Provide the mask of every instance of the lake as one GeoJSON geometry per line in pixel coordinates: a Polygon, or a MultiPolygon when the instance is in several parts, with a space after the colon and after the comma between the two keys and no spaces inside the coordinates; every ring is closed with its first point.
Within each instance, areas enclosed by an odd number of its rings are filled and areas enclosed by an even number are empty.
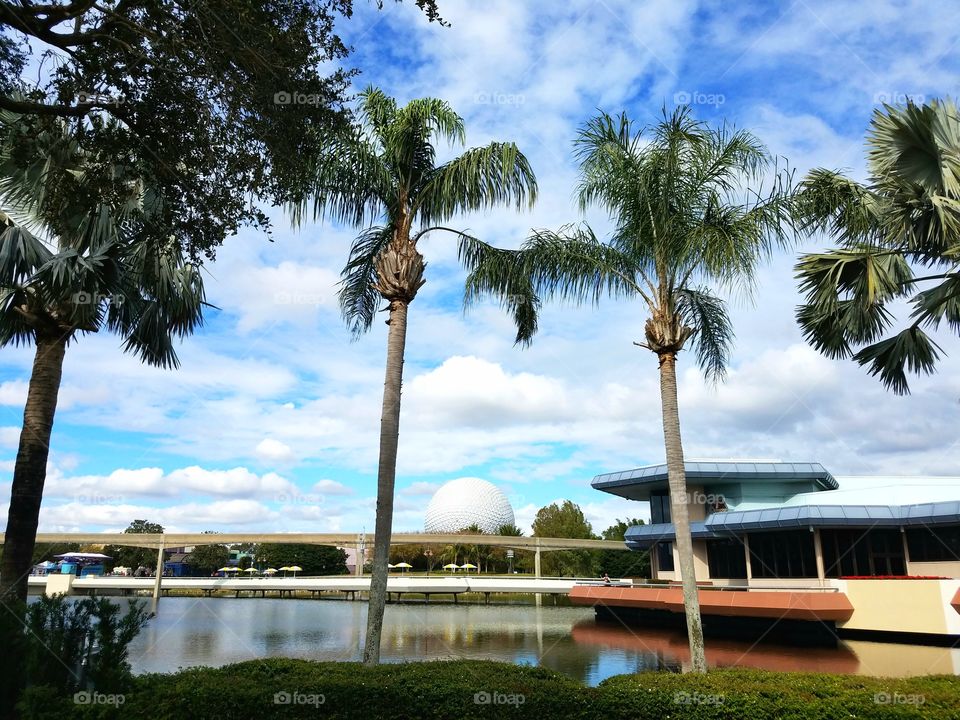
{"type": "MultiPolygon", "coordinates": [[[[547,598],[544,605],[390,604],[386,609],[381,655],[384,662],[470,658],[546,666],[593,686],[611,675],[649,670],[679,670],[689,662],[686,637],[678,632],[595,621],[592,608],[553,606],[547,598]]],[[[215,666],[278,655],[316,660],[359,661],[368,609],[365,602],[330,600],[204,598],[174,597],[161,599],[159,613],[130,646],[130,659],[134,672],[170,672],[182,667],[205,665],[215,666]]],[[[897,676],[941,673],[960,674],[960,649],[846,640],[836,649],[808,648],[707,639],[707,659],[710,666],[741,666],[780,670],[812,671],[897,676]]]]}

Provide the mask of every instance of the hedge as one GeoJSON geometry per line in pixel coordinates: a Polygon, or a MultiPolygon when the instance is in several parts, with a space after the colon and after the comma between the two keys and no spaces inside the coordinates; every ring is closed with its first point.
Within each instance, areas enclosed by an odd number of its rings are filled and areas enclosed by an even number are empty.
{"type": "Polygon", "coordinates": [[[896,679],[801,673],[778,673],[741,669],[714,670],[703,676],[653,672],[612,677],[593,689],[570,678],[543,668],[484,661],[440,661],[383,665],[369,669],[356,664],[284,659],[266,659],[217,668],[188,669],[172,674],[138,676],[122,698],[99,696],[87,704],[78,704],[71,698],[57,698],[44,688],[32,688],[21,702],[22,718],[36,720],[49,718],[182,720],[216,718],[220,720],[269,720],[290,718],[379,720],[521,718],[544,720],[555,718],[658,720],[663,718],[739,720],[770,717],[784,720],[883,719],[929,718],[933,720],[960,718],[960,678],[949,676],[896,679]]]}

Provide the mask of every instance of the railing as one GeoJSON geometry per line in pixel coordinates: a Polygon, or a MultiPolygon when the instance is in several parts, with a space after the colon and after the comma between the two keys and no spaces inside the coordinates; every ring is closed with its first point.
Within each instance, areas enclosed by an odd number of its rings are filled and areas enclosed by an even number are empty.
{"type": "MultiPolygon", "coordinates": [[[[774,591],[795,592],[799,591],[836,592],[840,591],[838,587],[817,585],[791,586],[739,585],[708,585],[698,582],[698,590],[741,591],[774,591]]],[[[575,583],[579,585],[600,586],[633,587],[638,588],[655,588],[660,589],[680,587],[680,583],[675,581],[640,583],[627,580],[612,580],[609,585],[604,581],[589,580],[575,583]]]]}

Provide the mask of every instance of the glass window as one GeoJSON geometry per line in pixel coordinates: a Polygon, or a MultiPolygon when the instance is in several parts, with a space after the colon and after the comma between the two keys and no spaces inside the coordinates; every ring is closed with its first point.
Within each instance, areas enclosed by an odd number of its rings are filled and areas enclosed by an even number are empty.
{"type": "Polygon", "coordinates": [[[899,529],[838,529],[821,531],[821,542],[824,558],[825,577],[904,575],[906,570],[903,548],[903,540],[899,529]]]}
{"type": "Polygon", "coordinates": [[[651,511],[651,520],[652,524],[662,524],[671,522],[670,502],[669,493],[665,491],[652,493],[650,497],[651,511]]]}
{"type": "Polygon", "coordinates": [[[728,539],[706,541],[709,571],[711,578],[747,578],[744,546],[741,540],[734,538],[728,539]]]}
{"type": "Polygon", "coordinates": [[[656,552],[658,564],[658,570],[668,572],[674,571],[674,561],[672,549],[672,543],[656,543],[656,552]]]}
{"type": "Polygon", "coordinates": [[[914,528],[906,530],[908,548],[910,560],[914,562],[947,561],[960,561],[960,525],[951,527],[932,527],[914,528]]]}
{"type": "Polygon", "coordinates": [[[751,575],[755,578],[817,578],[817,572],[814,547],[813,534],[807,530],[760,533],[749,534],[749,543],[751,559],[751,575]]]}

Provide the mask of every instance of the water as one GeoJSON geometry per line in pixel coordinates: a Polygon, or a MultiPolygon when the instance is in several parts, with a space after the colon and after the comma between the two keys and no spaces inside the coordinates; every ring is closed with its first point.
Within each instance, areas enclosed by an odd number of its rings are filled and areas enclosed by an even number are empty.
{"type": "MultiPolygon", "coordinates": [[[[497,605],[395,604],[387,606],[382,641],[382,659],[386,662],[463,658],[496,660],[549,667],[592,685],[612,675],[655,669],[678,670],[690,661],[685,636],[677,632],[596,622],[592,608],[553,607],[548,599],[542,608],[526,605],[497,605]]],[[[159,613],[130,646],[130,660],[135,673],[174,671],[179,668],[202,665],[216,666],[270,656],[341,661],[359,661],[366,620],[366,602],[325,600],[193,598],[162,598],[159,613]]],[[[851,641],[835,649],[814,649],[707,639],[707,656],[710,666],[744,666],[780,670],[796,670],[896,676],[940,673],[960,674],[960,650],[909,645],[851,641]]]]}

